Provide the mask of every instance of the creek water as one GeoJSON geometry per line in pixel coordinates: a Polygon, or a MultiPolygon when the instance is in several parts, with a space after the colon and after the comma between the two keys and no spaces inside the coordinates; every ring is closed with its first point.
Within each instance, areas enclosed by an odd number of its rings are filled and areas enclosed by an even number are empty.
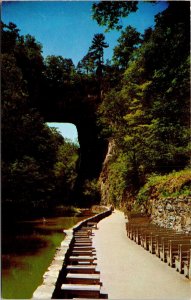
{"type": "Polygon", "coordinates": [[[34,291],[42,282],[44,272],[46,271],[52,260],[55,253],[56,249],[64,238],[63,229],[68,229],[86,217],[78,217],[74,216],[66,217],[57,216],[55,217],[50,217],[45,220],[41,218],[28,221],[20,221],[11,226],[3,226],[2,231],[2,298],[7,299],[30,299],[34,291]]]}

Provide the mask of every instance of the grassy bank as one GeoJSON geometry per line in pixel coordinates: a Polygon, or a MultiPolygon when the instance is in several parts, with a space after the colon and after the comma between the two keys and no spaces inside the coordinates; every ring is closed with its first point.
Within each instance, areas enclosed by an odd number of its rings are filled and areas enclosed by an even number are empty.
{"type": "Polygon", "coordinates": [[[135,204],[138,208],[140,205],[144,205],[144,203],[150,199],[156,199],[164,197],[164,198],[168,197],[189,196],[191,196],[191,170],[188,169],[177,172],[173,172],[163,176],[159,175],[153,175],[149,177],[146,183],[140,190],[137,196],[135,204]]]}

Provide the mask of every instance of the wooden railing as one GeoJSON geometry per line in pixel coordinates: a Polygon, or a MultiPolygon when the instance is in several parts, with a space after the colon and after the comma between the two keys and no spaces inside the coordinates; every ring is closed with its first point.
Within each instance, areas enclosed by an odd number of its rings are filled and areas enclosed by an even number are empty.
{"type": "Polygon", "coordinates": [[[186,277],[191,278],[191,259],[190,255],[191,251],[191,234],[187,234],[182,232],[176,232],[175,230],[171,229],[164,228],[150,223],[148,218],[144,216],[138,215],[133,216],[135,217],[131,216],[126,224],[127,236],[141,246],[146,250],[160,258],[163,262],[167,262],[170,267],[174,268],[178,271],[186,276],[186,277]]]}

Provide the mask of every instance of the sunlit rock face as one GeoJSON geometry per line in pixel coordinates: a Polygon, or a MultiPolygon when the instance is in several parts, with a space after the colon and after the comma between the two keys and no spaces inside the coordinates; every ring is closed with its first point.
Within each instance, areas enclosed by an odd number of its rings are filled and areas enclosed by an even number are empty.
{"type": "Polygon", "coordinates": [[[75,85],[74,87],[66,89],[55,90],[50,87],[42,96],[38,104],[38,107],[46,122],[51,122],[72,123],[77,127],[79,144],[80,144],[79,173],[78,179],[76,185],[76,193],[75,197],[82,199],[82,187],[86,179],[91,180],[94,178],[98,178],[101,171],[103,162],[107,151],[107,144],[100,136],[100,132],[97,123],[97,108],[100,101],[98,84],[94,82],[87,87],[83,85],[75,85]]]}
{"type": "Polygon", "coordinates": [[[156,224],[162,227],[174,229],[178,231],[182,231],[187,233],[191,233],[191,218],[190,213],[191,201],[191,197],[189,196],[185,196],[181,195],[183,196],[171,197],[163,197],[156,199],[150,199],[148,202],[148,211],[151,216],[152,223],[156,224]]]}

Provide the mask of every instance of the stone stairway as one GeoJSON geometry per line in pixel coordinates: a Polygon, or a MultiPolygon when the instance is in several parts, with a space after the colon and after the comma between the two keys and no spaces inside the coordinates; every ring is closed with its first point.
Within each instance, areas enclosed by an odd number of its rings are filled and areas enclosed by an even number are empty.
{"type": "Polygon", "coordinates": [[[97,230],[97,222],[89,222],[86,227],[83,227],[75,231],[74,236],[74,240],[70,248],[66,262],[65,271],[65,276],[62,283],[60,297],[63,299],[80,299],[84,298],[89,299],[107,299],[108,295],[104,292],[102,288],[102,284],[100,280],[100,273],[97,268],[97,264],[96,251],[92,245],[92,241],[93,229],[97,230]]]}
{"type": "Polygon", "coordinates": [[[104,218],[110,215],[112,211],[104,206],[104,211],[80,222],[72,228],[64,231],[65,235],[66,235],[60,246],[56,250],[55,256],[47,270],[43,276],[43,281],[41,285],[37,287],[33,294],[32,299],[58,299],[87,298],[91,299],[93,298],[98,299],[103,298],[107,298],[107,294],[104,293],[102,285],[100,281],[100,273],[97,269],[96,255],[96,251],[92,244],[92,236],[94,235],[93,230],[97,230],[97,223],[104,218]]]}

